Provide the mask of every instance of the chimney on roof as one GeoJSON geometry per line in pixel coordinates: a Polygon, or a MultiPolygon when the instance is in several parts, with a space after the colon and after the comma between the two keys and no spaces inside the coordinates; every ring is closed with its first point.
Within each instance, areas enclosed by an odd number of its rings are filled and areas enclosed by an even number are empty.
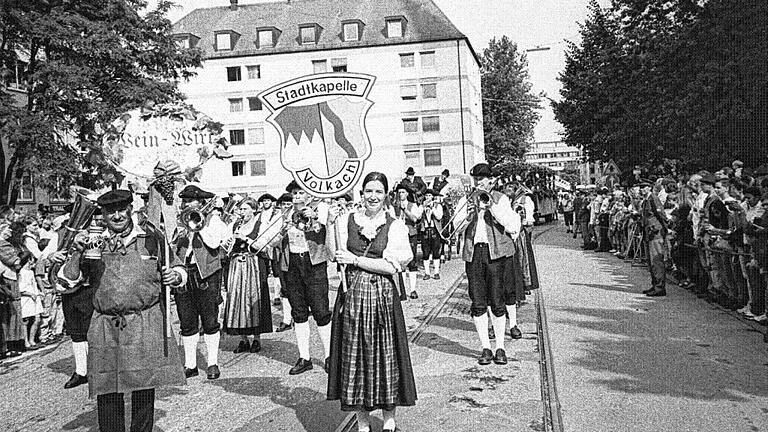
{"type": "Polygon", "coordinates": [[[237,10],[238,6],[238,0],[230,0],[230,10],[237,10]]]}

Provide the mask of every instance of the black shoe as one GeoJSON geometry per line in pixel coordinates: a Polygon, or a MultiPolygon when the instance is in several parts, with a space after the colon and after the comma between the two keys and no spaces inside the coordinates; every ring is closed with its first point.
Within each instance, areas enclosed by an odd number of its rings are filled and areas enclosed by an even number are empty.
{"type": "Polygon", "coordinates": [[[647,289],[643,291],[642,290],[642,294],[648,294],[654,291],[656,289],[652,288],[648,288],[650,289],[647,289]]]}
{"type": "Polygon", "coordinates": [[[207,379],[212,380],[218,379],[220,376],[220,371],[218,366],[216,365],[212,365],[207,368],[207,379]]]}
{"type": "Polygon", "coordinates": [[[495,339],[495,332],[493,328],[491,327],[489,327],[488,330],[489,339],[495,339]]]}
{"type": "Polygon", "coordinates": [[[434,280],[439,280],[441,279],[439,274],[435,274],[433,277],[434,280]]]}
{"type": "Polygon", "coordinates": [[[522,333],[520,329],[519,329],[517,325],[516,325],[510,328],[510,337],[513,339],[521,339],[522,337],[522,333]]]}
{"type": "Polygon", "coordinates": [[[430,275],[425,273],[423,277],[423,281],[424,280],[426,281],[431,279],[431,276],[430,275]]]}
{"type": "Polygon", "coordinates": [[[250,353],[256,353],[260,351],[261,351],[261,344],[259,340],[258,339],[254,339],[250,346],[250,353]]]}
{"type": "Polygon", "coordinates": [[[525,294],[526,296],[530,296],[532,294],[531,291],[532,290],[525,290],[525,294]]]}
{"type": "Polygon", "coordinates": [[[280,298],[275,298],[273,301],[273,305],[276,306],[280,306],[282,304],[280,298]]]}
{"type": "Polygon", "coordinates": [[[666,296],[666,292],[665,290],[659,291],[654,290],[654,291],[647,293],[646,296],[653,297],[666,296]]]}
{"type": "Polygon", "coordinates": [[[185,366],[184,371],[185,377],[188,379],[199,375],[198,369],[196,368],[186,368],[185,366]]]}
{"type": "Polygon", "coordinates": [[[501,349],[497,349],[493,359],[494,364],[503,365],[507,364],[507,359],[506,355],[505,350],[500,348],[501,349]]]}
{"type": "Polygon", "coordinates": [[[324,364],[324,369],[327,374],[329,373],[330,369],[330,357],[329,357],[325,359],[324,364]]]}
{"type": "Polygon", "coordinates": [[[418,299],[419,296],[418,295],[416,291],[415,290],[410,293],[410,298],[413,299],[418,299]]]}
{"type": "Polygon", "coordinates": [[[79,375],[75,372],[70,379],[65,383],[64,388],[66,389],[70,389],[86,383],[88,382],[87,376],[83,376],[79,375]]]}
{"type": "Polygon", "coordinates": [[[493,358],[493,352],[489,349],[483,349],[482,353],[478,359],[478,363],[481,365],[488,365],[492,362],[493,358]]]}
{"type": "Polygon", "coordinates": [[[234,354],[248,352],[250,348],[250,345],[248,341],[243,341],[241,340],[237,348],[233,350],[234,354]]]}
{"type": "Polygon", "coordinates": [[[292,326],[291,324],[287,324],[283,322],[281,322],[278,326],[276,330],[276,332],[283,332],[288,330],[292,328],[292,326]]]}
{"type": "Polygon", "coordinates": [[[297,375],[313,369],[313,366],[311,360],[307,360],[299,358],[295,366],[290,369],[289,375],[297,375]]]}

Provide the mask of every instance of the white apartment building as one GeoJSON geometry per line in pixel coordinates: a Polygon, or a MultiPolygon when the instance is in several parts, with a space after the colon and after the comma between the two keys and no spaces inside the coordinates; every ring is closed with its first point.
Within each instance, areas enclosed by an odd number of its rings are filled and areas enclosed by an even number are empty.
{"type": "Polygon", "coordinates": [[[292,177],[280,164],[280,134],[266,119],[270,114],[256,96],[263,91],[283,82],[310,74],[335,71],[359,72],[375,76],[376,80],[369,97],[374,103],[365,119],[373,153],[366,163],[365,172],[380,171],[386,174],[392,186],[403,177],[407,167],[412,166],[427,182],[447,167],[453,174],[466,173],[476,163],[484,159],[484,149],[479,61],[469,41],[430,0],[297,0],[243,5],[231,0],[229,5],[194,10],[173,25],[177,43],[201,49],[204,54],[204,65],[190,81],[180,83],[180,89],[194,107],[222,123],[230,141],[231,160],[211,160],[204,169],[201,183],[216,192],[280,193],[292,177]]]}
{"type": "Polygon", "coordinates": [[[569,146],[561,141],[545,141],[543,142],[535,142],[531,144],[525,156],[526,162],[547,167],[555,171],[562,171],[567,164],[571,162],[575,162],[580,163],[581,156],[581,152],[578,148],[569,146]]]}

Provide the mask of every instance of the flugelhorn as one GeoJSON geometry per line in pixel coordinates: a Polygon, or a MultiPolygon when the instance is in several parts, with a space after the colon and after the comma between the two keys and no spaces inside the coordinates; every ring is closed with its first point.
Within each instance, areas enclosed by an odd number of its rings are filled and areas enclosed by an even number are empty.
{"type": "Polygon", "coordinates": [[[179,224],[190,232],[199,232],[206,226],[208,215],[214,210],[214,199],[210,199],[205,205],[199,208],[194,206],[186,207],[179,213],[178,220],[179,224]]]}

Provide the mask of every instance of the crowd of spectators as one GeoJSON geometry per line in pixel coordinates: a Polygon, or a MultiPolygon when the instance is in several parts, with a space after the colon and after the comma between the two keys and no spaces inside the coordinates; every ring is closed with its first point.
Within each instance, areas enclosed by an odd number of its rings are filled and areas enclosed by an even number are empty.
{"type": "MultiPolygon", "coordinates": [[[[739,160],[717,172],[701,171],[692,175],[661,177],[652,181],[651,193],[663,204],[665,223],[664,256],[668,274],[674,277],[678,285],[693,291],[696,295],[736,311],[751,319],[766,324],[768,307],[768,206],[768,166],[762,165],[753,170],[744,167],[739,160]]],[[[571,211],[575,220],[572,228],[566,228],[576,238],[581,233],[583,249],[612,254],[621,259],[632,259],[643,262],[647,259],[646,233],[641,216],[643,201],[652,197],[642,195],[638,186],[609,188],[603,187],[577,189],[574,196],[569,193],[561,197],[561,206],[571,211]]]]}
{"type": "Polygon", "coordinates": [[[35,350],[46,344],[58,342],[63,336],[63,316],[60,296],[50,284],[47,277],[49,262],[47,257],[51,251],[55,251],[57,245],[49,245],[51,238],[63,221],[49,216],[43,216],[35,212],[31,213],[18,212],[7,206],[0,206],[0,359],[18,356],[24,351],[35,350]]]}

